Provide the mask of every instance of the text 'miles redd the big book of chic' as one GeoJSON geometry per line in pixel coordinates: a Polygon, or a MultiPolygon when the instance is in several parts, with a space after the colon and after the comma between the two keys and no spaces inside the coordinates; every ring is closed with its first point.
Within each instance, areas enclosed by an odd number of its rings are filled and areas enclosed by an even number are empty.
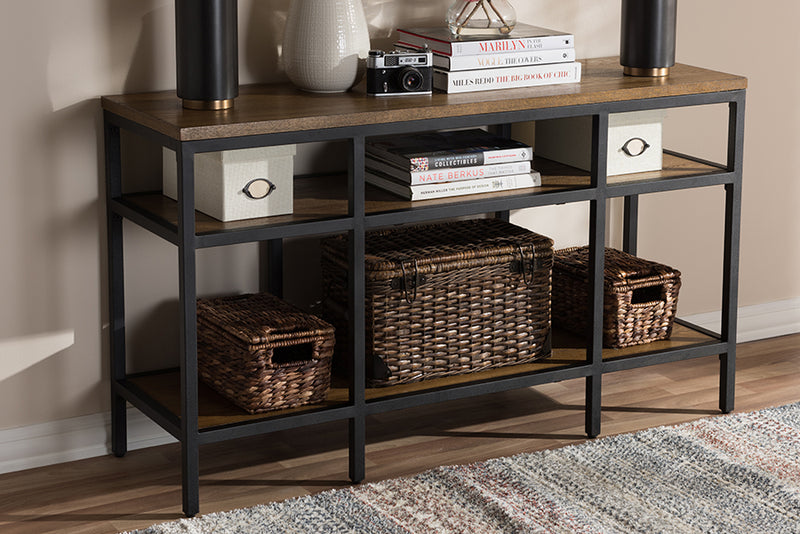
{"type": "Polygon", "coordinates": [[[481,129],[421,133],[410,135],[395,135],[368,139],[365,145],[365,152],[372,158],[390,163],[406,171],[427,171],[433,169],[474,166],[521,161],[530,161],[533,155],[531,146],[514,140],[493,135],[481,129]]]}
{"type": "Polygon", "coordinates": [[[579,82],[581,78],[581,63],[576,62],[550,64],[463,71],[450,71],[434,70],[433,77],[433,87],[448,93],[454,93],[516,88],[579,82]]]}
{"type": "Polygon", "coordinates": [[[511,34],[494,36],[469,35],[453,36],[447,27],[422,28],[414,29],[398,29],[398,44],[419,47],[427,46],[432,52],[449,56],[462,56],[482,54],[492,54],[500,52],[517,52],[569,48],[573,48],[574,35],[570,34],[517,22],[511,34]]]}

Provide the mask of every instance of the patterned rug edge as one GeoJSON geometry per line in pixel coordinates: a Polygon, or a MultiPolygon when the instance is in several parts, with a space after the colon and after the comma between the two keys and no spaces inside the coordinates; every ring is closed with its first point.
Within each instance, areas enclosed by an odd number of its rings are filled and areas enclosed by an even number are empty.
{"type": "Polygon", "coordinates": [[[418,474],[292,498],[288,500],[168,522],[121,534],[291,533],[440,534],[463,532],[499,533],[508,532],[596,533],[605,532],[659,532],[800,533],[800,402],[753,411],[715,415],[688,422],[603,437],[573,445],[471,463],[440,466],[418,474]]]}

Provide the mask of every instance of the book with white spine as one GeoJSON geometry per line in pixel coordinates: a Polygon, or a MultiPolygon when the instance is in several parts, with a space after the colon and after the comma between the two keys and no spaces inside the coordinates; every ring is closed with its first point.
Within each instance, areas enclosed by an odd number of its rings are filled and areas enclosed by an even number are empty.
{"type": "Polygon", "coordinates": [[[469,35],[453,36],[448,28],[443,26],[427,28],[397,29],[398,41],[417,47],[427,46],[433,52],[445,55],[452,56],[483,54],[491,54],[499,52],[519,52],[537,50],[568,48],[574,48],[574,35],[567,33],[522,23],[517,23],[510,34],[488,37],[484,35],[469,35]]]}
{"type": "Polygon", "coordinates": [[[390,163],[367,156],[366,161],[366,168],[375,170],[412,185],[450,182],[480,178],[529,173],[531,169],[531,164],[529,160],[523,161],[463,167],[441,168],[424,171],[411,171],[402,169],[390,163]]]}
{"type": "MultiPolygon", "coordinates": [[[[525,52],[501,52],[493,54],[481,54],[462,56],[448,56],[436,53],[433,54],[433,64],[434,68],[452,71],[458,71],[543,64],[556,63],[563,63],[575,61],[576,57],[575,48],[562,48],[564,49],[540,50],[525,52]]],[[[400,50],[413,52],[419,50],[419,48],[398,41],[395,46],[400,50]]]]}
{"type": "Polygon", "coordinates": [[[373,158],[388,162],[408,171],[424,171],[432,169],[472,166],[532,160],[532,148],[524,143],[494,135],[480,129],[467,129],[469,130],[427,132],[370,138],[365,144],[365,152],[373,158]]]}
{"type": "Polygon", "coordinates": [[[411,201],[444,198],[465,195],[506,191],[526,188],[537,187],[541,185],[541,176],[539,172],[535,171],[523,174],[474,179],[461,181],[412,185],[373,171],[367,170],[365,177],[366,182],[411,201]]]}
{"type": "Polygon", "coordinates": [[[577,62],[511,67],[465,71],[453,71],[434,70],[433,79],[434,88],[450,93],[456,93],[547,85],[579,82],[581,78],[581,63],[577,62]]]}

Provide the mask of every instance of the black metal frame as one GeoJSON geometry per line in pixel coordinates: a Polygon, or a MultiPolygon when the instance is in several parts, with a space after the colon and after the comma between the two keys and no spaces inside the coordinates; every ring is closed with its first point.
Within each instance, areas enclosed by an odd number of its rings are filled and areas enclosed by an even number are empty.
{"type": "Polygon", "coordinates": [[[593,438],[600,433],[602,377],[604,373],[711,355],[720,355],[720,408],[724,413],[733,410],[734,392],[738,269],[745,90],[688,95],[402,122],[208,140],[180,142],[110,112],[105,112],[105,146],[107,185],[112,404],[112,450],[118,457],[126,454],[126,401],[131,403],[182,443],[183,511],[189,517],[199,512],[199,445],[218,441],[337,420],[348,420],[350,479],[357,483],[365,477],[366,416],[375,413],[574,378],[586,378],[586,433],[593,438]],[[489,212],[506,219],[510,210],[580,201],[590,202],[590,285],[592,297],[586,363],[485,381],[367,401],[365,393],[364,336],[364,238],[367,229],[489,212]],[[347,231],[349,238],[349,334],[353,349],[349,363],[349,404],[290,415],[202,430],[198,429],[198,399],[196,309],[196,251],[200,248],[256,241],[264,243],[263,256],[271,267],[261,285],[280,295],[282,284],[282,238],[347,231]],[[624,250],[636,253],[638,195],[653,192],[720,185],[725,187],[725,214],[722,315],[721,333],[710,333],[717,341],[603,361],[602,355],[602,304],[606,201],[615,197],[624,197],[624,250]],[[383,213],[365,214],[364,145],[367,136],[489,124],[507,132],[510,123],[571,116],[593,116],[591,186],[541,194],[522,194],[487,200],[476,200],[383,213]],[[348,216],[281,226],[264,226],[200,235],[195,232],[193,167],[195,153],[261,146],[342,139],[349,141],[348,187],[348,216]],[[125,320],[122,221],[125,217],[178,246],[179,255],[181,415],[176,416],[129,380],[125,368],[125,320]],[[606,173],[609,113],[710,104],[729,104],[728,161],[715,172],[706,175],[608,185],[606,173]],[[174,150],[177,158],[179,211],[177,227],[126,201],[122,194],[121,129],[136,132],[174,150]]]}

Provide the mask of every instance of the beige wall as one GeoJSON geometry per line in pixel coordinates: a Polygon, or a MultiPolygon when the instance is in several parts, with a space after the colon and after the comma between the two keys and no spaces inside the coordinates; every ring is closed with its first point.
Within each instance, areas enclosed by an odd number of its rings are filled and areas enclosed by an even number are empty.
{"type": "MultiPolygon", "coordinates": [[[[32,0],[5,3],[0,23],[0,55],[4,82],[0,86],[3,119],[0,128],[0,244],[0,296],[0,429],[27,425],[105,411],[108,405],[104,212],[99,94],[174,88],[173,3],[169,0],[32,0]]],[[[793,1],[774,2],[771,9],[741,0],[710,0],[680,3],[678,60],[751,77],[747,116],[746,179],[743,220],[741,305],[754,304],[800,296],[797,243],[800,232],[800,215],[793,204],[798,197],[798,182],[792,175],[797,163],[794,147],[800,144],[797,70],[788,66],[798,52],[798,36],[792,25],[800,12],[793,1]]],[[[711,190],[700,195],[677,193],[642,201],[642,251],[680,266],[690,281],[681,299],[683,313],[718,309],[717,269],[705,259],[719,257],[719,239],[721,194],[711,190]]],[[[126,223],[126,258],[131,366],[137,369],[160,367],[175,359],[169,355],[175,343],[176,252],[174,247],[126,223]]],[[[516,2],[520,20],[575,32],[579,58],[617,54],[620,4],[617,0],[568,0],[545,2],[516,2]]],[[[241,83],[282,79],[276,57],[288,0],[240,0],[241,83]]],[[[257,279],[253,246],[200,252],[198,289],[202,294],[254,289],[257,279]]],[[[385,46],[392,27],[437,22],[450,2],[446,0],[364,0],[375,42],[385,46]]],[[[712,120],[678,117],[669,124],[671,146],[713,153],[720,145],[704,128],[720,114],[711,109],[712,120]],[[692,120],[688,135],[676,127],[692,120]]],[[[564,214],[535,212],[516,216],[546,233],[562,231],[564,214]]],[[[313,168],[314,149],[298,162],[313,168]]]]}

